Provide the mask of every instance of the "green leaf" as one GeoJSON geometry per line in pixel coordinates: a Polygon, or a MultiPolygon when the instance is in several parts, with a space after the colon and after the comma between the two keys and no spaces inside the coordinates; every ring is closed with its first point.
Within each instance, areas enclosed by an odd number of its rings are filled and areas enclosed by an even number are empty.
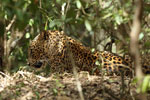
{"type": "MultiPolygon", "coordinates": [[[[20,55],[23,56],[24,55],[23,50],[22,48],[19,48],[20,55]]],[[[21,61],[21,58],[20,59],[21,61]]]]}
{"type": "Polygon", "coordinates": [[[25,37],[26,39],[30,38],[30,33],[26,33],[25,37]]]}
{"type": "Polygon", "coordinates": [[[55,21],[51,21],[49,25],[50,28],[53,28],[55,25],[55,21]]]}
{"type": "Polygon", "coordinates": [[[91,52],[95,52],[95,48],[93,48],[92,47],[91,52]]]}
{"type": "Polygon", "coordinates": [[[40,95],[36,90],[35,92],[37,100],[39,100],[40,96],[40,95]]]}
{"type": "Polygon", "coordinates": [[[61,17],[62,21],[65,21],[66,17],[67,16],[63,15],[61,17]]]}
{"type": "Polygon", "coordinates": [[[10,35],[12,33],[9,31],[8,30],[7,35],[10,35]]]}
{"type": "Polygon", "coordinates": [[[32,19],[29,20],[29,24],[31,27],[34,23],[34,20],[32,19]]]}
{"type": "Polygon", "coordinates": [[[6,13],[4,16],[4,17],[7,21],[8,19],[8,17],[6,13]]]}
{"type": "Polygon", "coordinates": [[[143,39],[144,35],[145,34],[141,33],[139,35],[139,40],[143,39]]]}
{"type": "Polygon", "coordinates": [[[57,0],[55,1],[59,4],[61,4],[61,0],[57,0]]]}
{"type": "Polygon", "coordinates": [[[85,20],[85,26],[88,31],[91,31],[92,29],[90,22],[87,20],[85,20]]]}
{"type": "Polygon", "coordinates": [[[148,88],[150,81],[150,76],[145,76],[145,77],[142,84],[142,93],[145,93],[148,89],[148,88]]]}
{"type": "Polygon", "coordinates": [[[148,41],[144,43],[145,48],[146,47],[150,47],[150,42],[148,41]]]}
{"type": "Polygon", "coordinates": [[[48,28],[47,21],[44,28],[44,30],[47,30],[48,28]]]}
{"type": "Polygon", "coordinates": [[[106,2],[105,1],[104,8],[109,7],[112,2],[111,0],[106,2]]]}
{"type": "Polygon", "coordinates": [[[136,84],[138,81],[137,77],[136,79],[135,77],[132,81],[132,84],[136,84]]]}
{"type": "Polygon", "coordinates": [[[76,3],[76,5],[78,9],[81,9],[82,5],[80,1],[81,0],[77,0],[76,3]]]}
{"type": "Polygon", "coordinates": [[[12,38],[11,37],[11,32],[9,31],[8,30],[7,35],[8,39],[12,38]]]}
{"type": "Polygon", "coordinates": [[[58,92],[56,88],[53,88],[53,93],[55,94],[59,93],[58,92]]]}
{"type": "Polygon", "coordinates": [[[104,19],[105,19],[113,15],[111,14],[113,13],[109,13],[107,14],[103,17],[101,18],[104,19]]]}
{"type": "Polygon", "coordinates": [[[99,65],[100,67],[100,63],[101,62],[97,61],[96,60],[95,65],[99,65]]]}
{"type": "Polygon", "coordinates": [[[118,25],[120,25],[123,21],[123,20],[122,16],[118,15],[116,17],[115,15],[115,20],[118,25]]]}

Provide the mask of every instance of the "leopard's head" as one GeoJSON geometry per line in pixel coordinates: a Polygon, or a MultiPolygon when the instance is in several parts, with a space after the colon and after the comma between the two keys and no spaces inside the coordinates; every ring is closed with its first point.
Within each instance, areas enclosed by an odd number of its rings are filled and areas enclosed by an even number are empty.
{"type": "Polygon", "coordinates": [[[46,31],[43,32],[35,37],[33,41],[32,40],[28,49],[28,65],[36,68],[42,68],[40,67],[45,66],[46,62],[47,57],[46,59],[45,47],[45,43],[48,39],[48,35],[46,31]]]}

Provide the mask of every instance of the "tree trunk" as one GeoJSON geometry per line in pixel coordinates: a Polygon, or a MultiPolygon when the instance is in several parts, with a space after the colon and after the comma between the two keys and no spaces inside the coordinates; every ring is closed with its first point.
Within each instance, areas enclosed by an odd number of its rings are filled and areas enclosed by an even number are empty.
{"type": "Polygon", "coordinates": [[[4,65],[4,59],[3,61],[4,55],[4,37],[3,39],[4,33],[4,22],[0,20],[0,71],[3,71],[4,67],[3,69],[4,65]]]}

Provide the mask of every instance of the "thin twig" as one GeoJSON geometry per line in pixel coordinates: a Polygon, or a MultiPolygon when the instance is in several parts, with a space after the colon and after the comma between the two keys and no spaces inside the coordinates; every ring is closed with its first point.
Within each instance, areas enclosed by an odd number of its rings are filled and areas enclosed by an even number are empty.
{"type": "Polygon", "coordinates": [[[10,79],[11,79],[11,77],[4,73],[0,71],[0,75],[1,74],[10,79]]]}
{"type": "Polygon", "coordinates": [[[42,5],[41,0],[39,2],[39,8],[42,8],[42,5]]]}
{"type": "Polygon", "coordinates": [[[68,0],[67,5],[65,10],[65,14],[66,16],[69,9],[70,5],[70,0],[68,0]]]}
{"type": "Polygon", "coordinates": [[[13,18],[6,28],[6,33],[10,30],[16,19],[16,15],[15,14],[13,18]]]}
{"type": "MultiPolygon", "coordinates": [[[[84,100],[83,92],[82,89],[81,84],[78,77],[75,63],[73,57],[72,53],[69,48],[70,47],[66,47],[68,48],[69,56],[73,69],[73,73],[75,77],[76,81],[77,88],[79,93],[80,97],[81,100],[84,100]]],[[[69,43],[66,44],[69,45],[69,43]]]]}

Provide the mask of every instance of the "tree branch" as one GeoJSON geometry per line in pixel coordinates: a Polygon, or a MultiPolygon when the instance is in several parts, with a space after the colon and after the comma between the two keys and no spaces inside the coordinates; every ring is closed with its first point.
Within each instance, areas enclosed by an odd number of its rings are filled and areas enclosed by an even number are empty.
{"type": "MultiPolygon", "coordinates": [[[[143,1],[141,0],[135,0],[135,3],[136,7],[133,21],[133,25],[131,29],[130,37],[131,39],[130,44],[130,48],[131,52],[130,52],[134,62],[134,66],[136,74],[136,76],[138,79],[138,86],[141,86],[143,78],[144,78],[144,76],[142,72],[141,64],[140,59],[139,45],[138,41],[139,39],[139,35],[141,30],[141,26],[142,12],[143,1]]],[[[140,100],[147,100],[146,98],[146,94],[144,94],[140,93],[140,100]]]]}
{"type": "Polygon", "coordinates": [[[135,14],[134,15],[133,24],[130,35],[131,40],[130,43],[130,48],[131,54],[133,58],[134,62],[135,65],[134,66],[136,71],[136,75],[140,80],[143,76],[141,68],[140,60],[139,47],[138,49],[139,45],[138,43],[139,37],[139,36],[141,29],[141,24],[142,10],[142,0],[136,0],[135,4],[136,4],[135,14]]]}
{"type": "Polygon", "coordinates": [[[23,34],[22,32],[23,35],[19,38],[15,40],[10,44],[10,47],[9,56],[11,53],[14,49],[24,37],[28,30],[29,26],[28,24],[25,28],[23,34]]]}
{"type": "Polygon", "coordinates": [[[9,31],[16,19],[16,15],[15,14],[13,18],[6,28],[6,33],[9,31]]]}

